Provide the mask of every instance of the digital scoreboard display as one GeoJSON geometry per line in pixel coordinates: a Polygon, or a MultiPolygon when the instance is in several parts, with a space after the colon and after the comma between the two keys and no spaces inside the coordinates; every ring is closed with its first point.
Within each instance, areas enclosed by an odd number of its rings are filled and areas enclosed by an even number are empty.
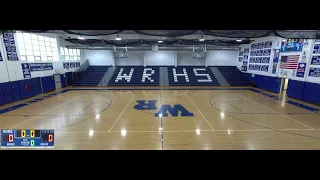
{"type": "Polygon", "coordinates": [[[54,141],[55,139],[54,134],[54,130],[50,129],[46,130],[37,130],[23,129],[15,130],[11,129],[7,129],[5,130],[1,130],[1,138],[0,140],[1,144],[1,148],[54,148],[54,141]]]}

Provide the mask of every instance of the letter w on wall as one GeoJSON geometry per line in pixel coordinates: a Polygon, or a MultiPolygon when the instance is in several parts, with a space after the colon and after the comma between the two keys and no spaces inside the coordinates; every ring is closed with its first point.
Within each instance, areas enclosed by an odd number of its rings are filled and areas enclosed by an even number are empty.
{"type": "Polygon", "coordinates": [[[132,69],[131,67],[129,75],[127,74],[122,74],[124,70],[124,68],[121,68],[115,80],[115,82],[119,82],[117,81],[124,79],[128,82],[130,82],[132,77],[132,75],[134,71],[133,67],[132,69]]]}

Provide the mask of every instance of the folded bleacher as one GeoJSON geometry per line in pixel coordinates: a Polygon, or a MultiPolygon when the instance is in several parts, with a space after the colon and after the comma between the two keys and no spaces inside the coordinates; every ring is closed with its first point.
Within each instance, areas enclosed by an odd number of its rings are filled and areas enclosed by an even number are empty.
{"type": "Polygon", "coordinates": [[[245,75],[245,74],[240,71],[236,66],[216,66],[226,80],[230,86],[246,86],[250,84],[248,79],[245,75]]]}
{"type": "Polygon", "coordinates": [[[102,78],[110,66],[89,66],[86,70],[82,72],[80,78],[76,80],[75,81],[73,85],[76,86],[98,86],[102,78]]]}
{"type": "Polygon", "coordinates": [[[168,71],[169,85],[172,86],[220,86],[219,82],[218,81],[215,77],[210,69],[206,67],[200,66],[180,66],[176,67],[168,67],[168,71]]]}
{"type": "Polygon", "coordinates": [[[159,67],[155,67],[151,66],[150,67],[136,66],[118,66],[114,73],[112,77],[109,81],[108,86],[155,86],[159,86],[159,76],[160,78],[159,71],[159,67]]]}

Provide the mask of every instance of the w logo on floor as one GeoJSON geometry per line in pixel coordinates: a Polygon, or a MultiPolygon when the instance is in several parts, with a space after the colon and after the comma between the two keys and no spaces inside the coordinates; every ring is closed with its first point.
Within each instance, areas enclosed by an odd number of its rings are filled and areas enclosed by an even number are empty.
{"type": "MultiPolygon", "coordinates": [[[[169,112],[171,115],[171,116],[176,117],[179,115],[179,111],[181,116],[194,116],[194,114],[188,111],[185,107],[180,104],[174,104],[173,107],[171,105],[167,104],[162,104],[158,112],[154,114],[157,117],[167,117],[169,112]]],[[[137,100],[137,104],[134,107],[135,109],[140,110],[146,111],[157,110],[157,100],[137,100]]]]}

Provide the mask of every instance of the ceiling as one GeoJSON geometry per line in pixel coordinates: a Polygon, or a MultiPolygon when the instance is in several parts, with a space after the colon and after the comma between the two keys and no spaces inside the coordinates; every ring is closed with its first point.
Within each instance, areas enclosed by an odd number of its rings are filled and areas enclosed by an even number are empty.
{"type": "Polygon", "coordinates": [[[150,47],[153,45],[157,45],[160,47],[184,47],[205,46],[209,49],[222,48],[238,48],[239,45],[244,44],[248,44],[252,42],[257,38],[269,36],[276,36],[288,39],[289,38],[316,39],[320,37],[320,30],[32,30],[27,32],[42,33],[57,33],[60,37],[73,44],[73,48],[108,48],[119,47],[117,48],[126,47],[132,48],[143,47],[150,47]],[[116,40],[116,38],[121,38],[121,40],[116,40]]]}

